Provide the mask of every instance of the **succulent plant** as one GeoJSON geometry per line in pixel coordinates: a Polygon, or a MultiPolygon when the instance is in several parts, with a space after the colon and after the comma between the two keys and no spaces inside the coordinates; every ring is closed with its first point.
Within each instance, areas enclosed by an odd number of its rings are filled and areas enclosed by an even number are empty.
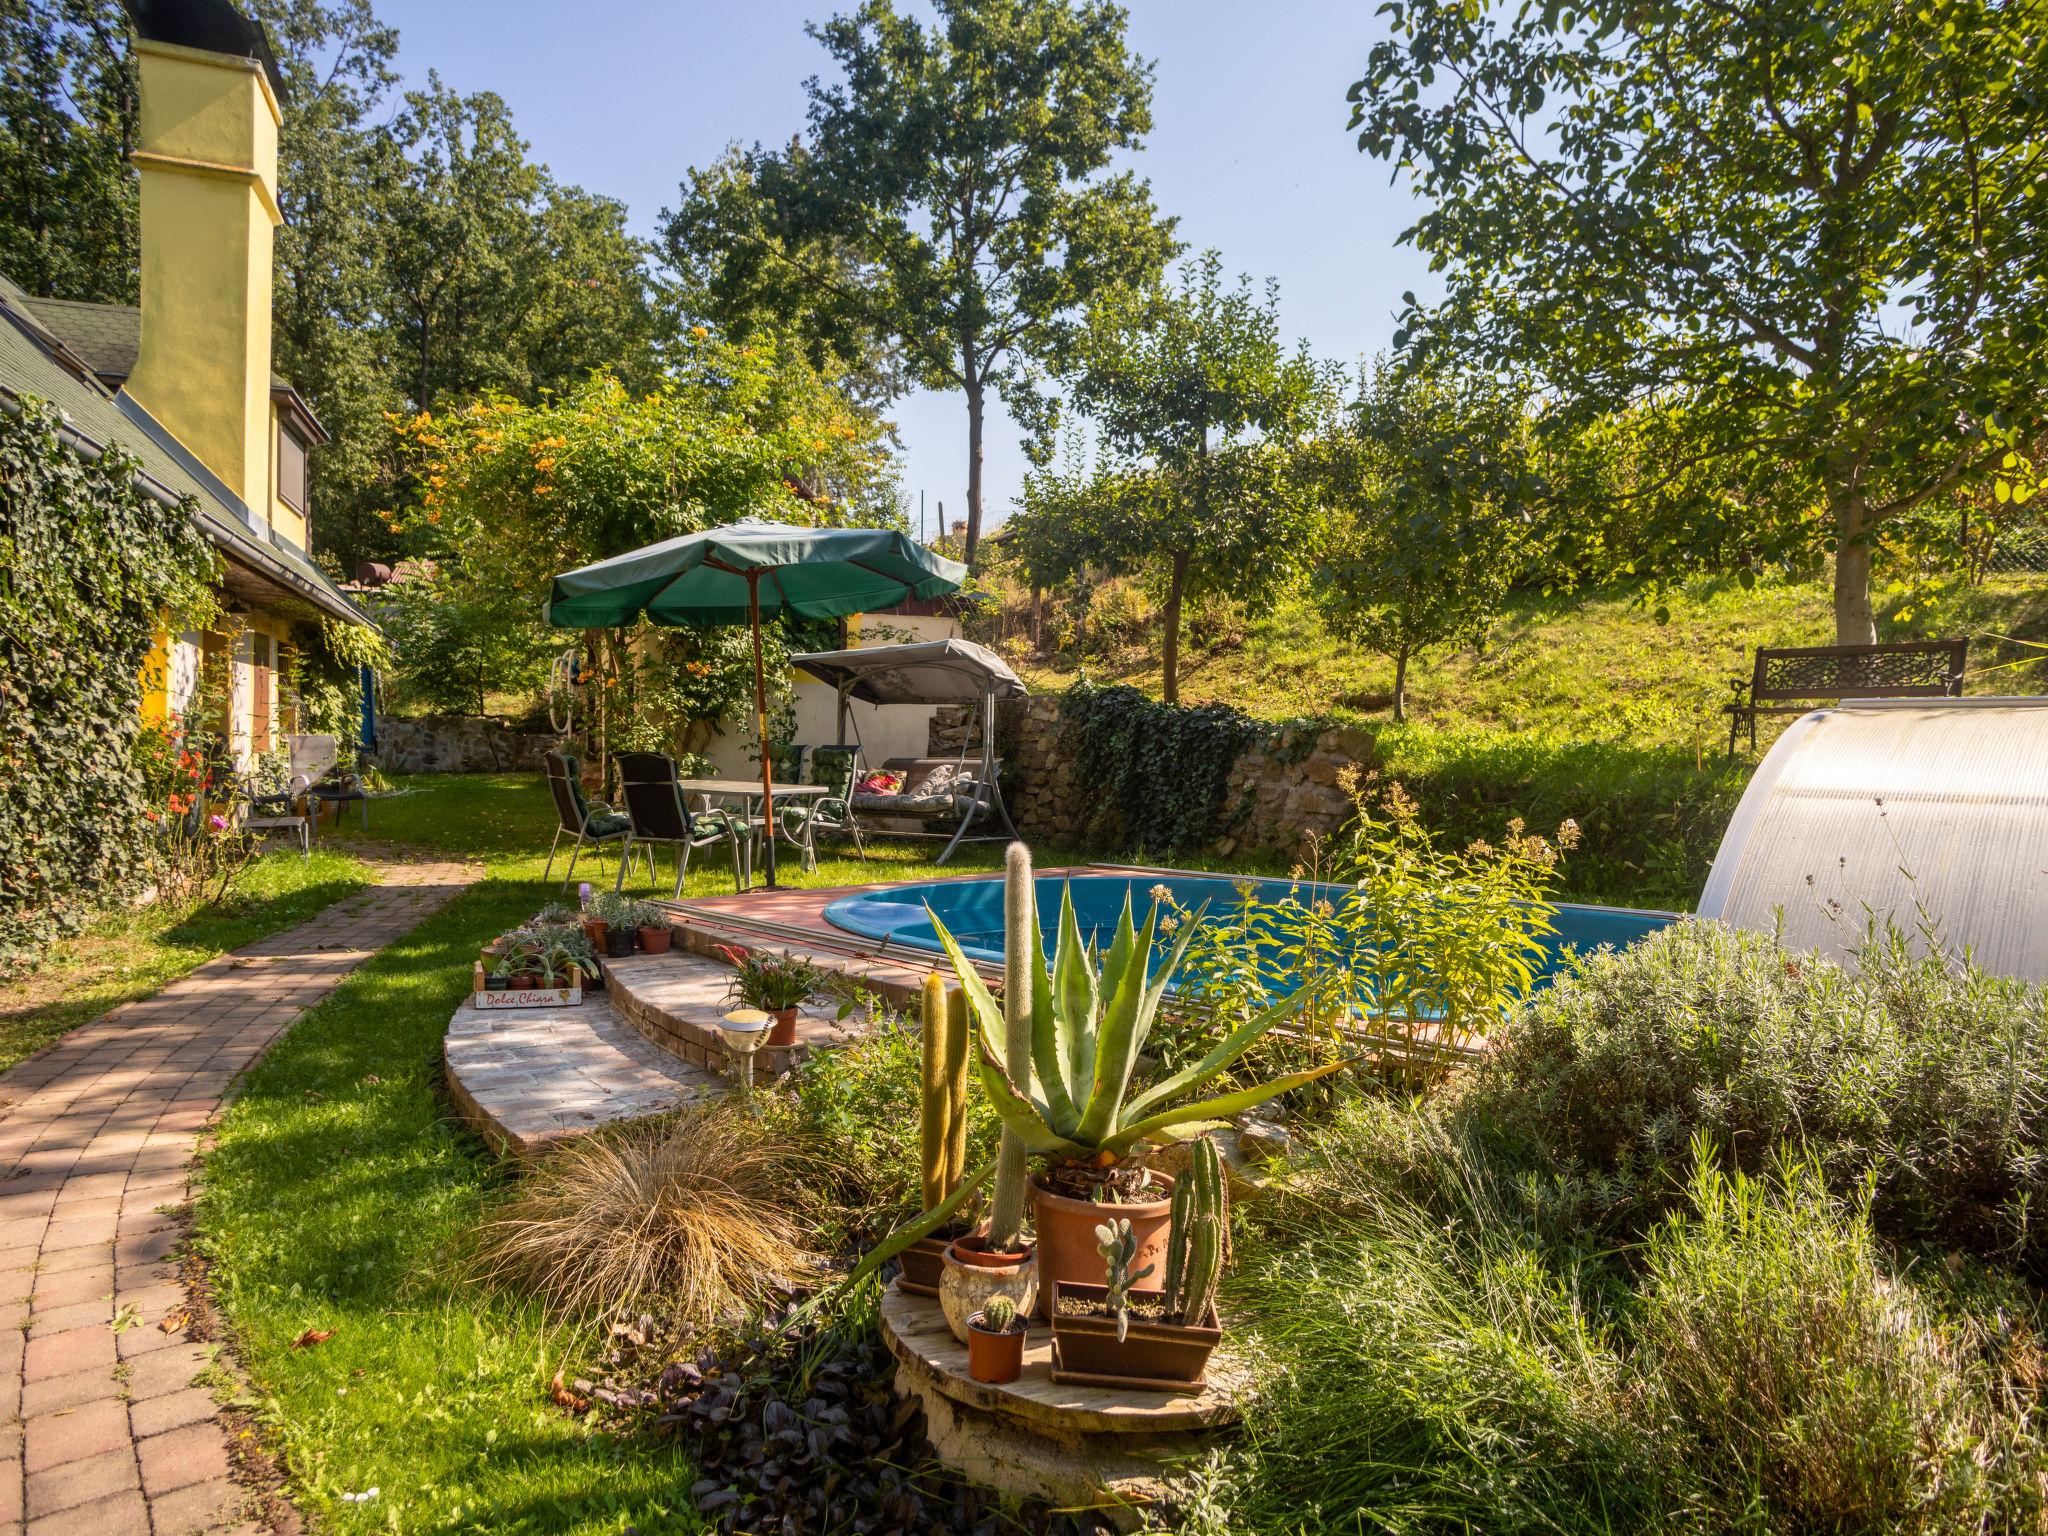
{"type": "Polygon", "coordinates": [[[1175,1183],[1170,1219],[1164,1301],[1169,1316],[1177,1315],[1188,1325],[1201,1326],[1215,1300],[1223,1266],[1227,1224],[1227,1191],[1220,1152],[1208,1136],[1195,1139],[1188,1171],[1175,1183]]]}
{"type": "Polygon", "coordinates": [[[1118,1218],[1112,1222],[1097,1225],[1098,1252],[1104,1256],[1107,1294],[1106,1303],[1116,1316],[1118,1342],[1124,1342],[1127,1336],[1129,1316],[1129,1292],[1135,1284],[1153,1273],[1154,1266],[1148,1264],[1135,1272],[1130,1268],[1138,1252],[1138,1239],[1128,1219],[1118,1218]]]}
{"type": "MultiPolygon", "coordinates": [[[[1027,846],[1013,841],[1006,851],[1004,880],[1005,942],[1005,985],[1003,1031],[1005,1070],[1029,1078],[1034,1037],[1032,1002],[1032,960],[1041,946],[1037,927],[1032,862],[1027,846]]],[[[1026,1199],[1029,1149],[1021,1135],[1006,1123],[1001,1137],[990,1209],[989,1248],[1002,1252],[1016,1252],[1021,1242],[1026,1199]]]]}
{"type": "Polygon", "coordinates": [[[920,1141],[923,1208],[928,1211],[938,1207],[962,1181],[966,1146],[967,1034],[964,999],[935,972],[927,975],[922,992],[922,1030],[920,1141]]]}
{"type": "Polygon", "coordinates": [[[1010,1331],[1019,1311],[1014,1300],[1006,1296],[995,1296],[985,1303],[980,1312],[980,1325],[986,1331],[1002,1333],[1010,1331]]]}

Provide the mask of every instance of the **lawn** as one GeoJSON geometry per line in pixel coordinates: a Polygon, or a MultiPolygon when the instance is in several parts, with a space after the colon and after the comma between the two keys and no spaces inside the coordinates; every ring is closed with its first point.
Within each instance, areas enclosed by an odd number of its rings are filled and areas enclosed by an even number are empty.
{"type": "MultiPolygon", "coordinates": [[[[511,1174],[453,1117],[443,1091],[439,1046],[479,943],[559,895],[561,864],[551,885],[539,881],[553,814],[537,775],[415,777],[406,795],[372,806],[375,838],[483,855],[487,875],[463,897],[362,967],[296,1025],[246,1078],[208,1161],[195,1221],[218,1299],[262,1403],[261,1417],[290,1470],[292,1498],[324,1526],[340,1531],[641,1532],[694,1530],[687,1462],[676,1454],[587,1432],[548,1400],[547,1384],[566,1359],[573,1376],[580,1337],[547,1326],[529,1305],[467,1285],[462,1272],[468,1236],[506,1193],[511,1174]],[[332,1334],[316,1347],[294,1347],[309,1328],[332,1334]]],[[[930,875],[930,849],[893,846],[867,862],[827,858],[812,883],[930,875]]],[[[731,890],[723,866],[693,867],[687,895],[731,890]]],[[[992,866],[1001,850],[984,844],[948,868],[992,866]]]]}
{"type": "Polygon", "coordinates": [[[153,906],[112,909],[93,918],[82,931],[56,943],[38,970],[9,986],[0,1007],[0,1069],[13,1065],[114,1006],[152,994],[220,954],[295,925],[375,880],[370,868],[329,840],[306,858],[285,850],[265,855],[242,872],[220,904],[181,914],[153,906]]]}

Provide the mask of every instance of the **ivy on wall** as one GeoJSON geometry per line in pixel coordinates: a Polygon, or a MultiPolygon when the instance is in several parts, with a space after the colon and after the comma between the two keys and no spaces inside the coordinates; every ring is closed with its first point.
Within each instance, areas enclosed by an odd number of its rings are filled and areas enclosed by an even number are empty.
{"type": "Polygon", "coordinates": [[[1128,848],[1156,855],[1200,849],[1226,834],[1249,807],[1226,803],[1230,774],[1244,752],[1266,734],[1264,725],[1232,707],[1218,702],[1190,708],[1162,703],[1129,686],[1096,687],[1083,682],[1069,689],[1062,704],[1062,737],[1097,815],[1091,834],[1117,838],[1128,848]]]}
{"type": "Polygon", "coordinates": [[[62,444],[56,412],[30,397],[17,415],[0,412],[0,724],[0,973],[31,961],[42,945],[74,924],[82,910],[137,871],[149,829],[141,778],[130,753],[140,722],[141,671],[160,622],[182,628],[211,614],[215,557],[187,510],[164,506],[137,488],[135,461],[115,449],[90,462],[62,444]]]}

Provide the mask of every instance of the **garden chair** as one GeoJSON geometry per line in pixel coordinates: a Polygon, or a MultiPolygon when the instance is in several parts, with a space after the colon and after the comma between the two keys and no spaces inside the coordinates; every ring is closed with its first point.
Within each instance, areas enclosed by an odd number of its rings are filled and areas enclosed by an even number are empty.
{"type": "Polygon", "coordinates": [[[351,802],[359,804],[362,829],[368,831],[368,798],[358,774],[338,771],[340,753],[337,739],[331,734],[292,735],[288,740],[292,774],[306,778],[310,785],[309,797],[314,803],[314,818],[316,822],[322,805],[335,805],[337,823],[341,806],[351,802]]]}
{"type": "Polygon", "coordinates": [[[678,870],[672,899],[680,899],[692,850],[724,842],[732,858],[736,892],[744,891],[751,882],[751,863],[745,847],[761,824],[759,818],[746,819],[724,810],[692,811],[686,802],[675,760],[661,753],[627,752],[616,755],[629,829],[615,890],[622,890],[625,865],[636,845],[648,849],[650,884],[653,880],[652,844],[670,844],[678,850],[678,870]]]}
{"type": "MultiPolygon", "coordinates": [[[[567,891],[582,847],[588,843],[599,849],[608,842],[629,838],[630,819],[602,802],[589,803],[581,786],[579,760],[572,754],[550,752],[543,754],[543,767],[559,818],[543,879],[549,878],[561,838],[566,832],[575,838],[563,887],[567,891]]],[[[652,856],[650,852],[649,867],[652,878],[652,856]]],[[[624,868],[622,853],[621,876],[624,868]]]]}
{"type": "Polygon", "coordinates": [[[296,838],[301,846],[302,857],[310,858],[311,819],[302,808],[311,787],[305,776],[293,774],[283,789],[273,789],[258,785],[252,776],[243,776],[236,785],[234,819],[238,830],[259,835],[281,830],[296,838]]]}
{"type": "Polygon", "coordinates": [[[812,782],[829,786],[832,792],[805,804],[778,805],[778,818],[783,836],[801,851],[803,870],[814,873],[817,869],[816,836],[821,832],[850,834],[860,860],[866,860],[861,828],[851,812],[851,799],[859,770],[860,750],[858,746],[819,746],[811,751],[812,782]]]}

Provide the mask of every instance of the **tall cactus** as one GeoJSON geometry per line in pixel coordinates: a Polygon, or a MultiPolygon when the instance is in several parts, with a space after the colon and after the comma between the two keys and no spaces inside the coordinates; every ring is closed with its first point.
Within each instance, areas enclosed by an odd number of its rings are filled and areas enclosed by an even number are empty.
{"type": "Polygon", "coordinates": [[[923,1029],[921,1067],[920,1140],[922,1200],[924,1210],[933,1210],[953,1192],[964,1174],[967,1037],[965,1000],[933,972],[924,981],[922,993],[923,1029]]]}
{"type": "MultiPolygon", "coordinates": [[[[1033,1025],[1032,1004],[1032,963],[1037,950],[1036,911],[1032,862],[1027,846],[1014,841],[1007,850],[1005,864],[1005,901],[1004,1066],[1012,1081],[1029,1081],[1032,1068],[1033,1025]]],[[[1006,1127],[1002,1134],[992,1195],[988,1247],[994,1251],[1017,1251],[1021,1241],[1026,1191],[1026,1144],[1016,1130],[1006,1127]]]]}
{"type": "Polygon", "coordinates": [[[1220,1152],[1207,1135],[1195,1139],[1188,1169],[1176,1183],[1171,1211],[1164,1301],[1169,1316],[1179,1315],[1187,1325],[1201,1326],[1215,1300],[1225,1258],[1227,1197],[1220,1152]]]}

